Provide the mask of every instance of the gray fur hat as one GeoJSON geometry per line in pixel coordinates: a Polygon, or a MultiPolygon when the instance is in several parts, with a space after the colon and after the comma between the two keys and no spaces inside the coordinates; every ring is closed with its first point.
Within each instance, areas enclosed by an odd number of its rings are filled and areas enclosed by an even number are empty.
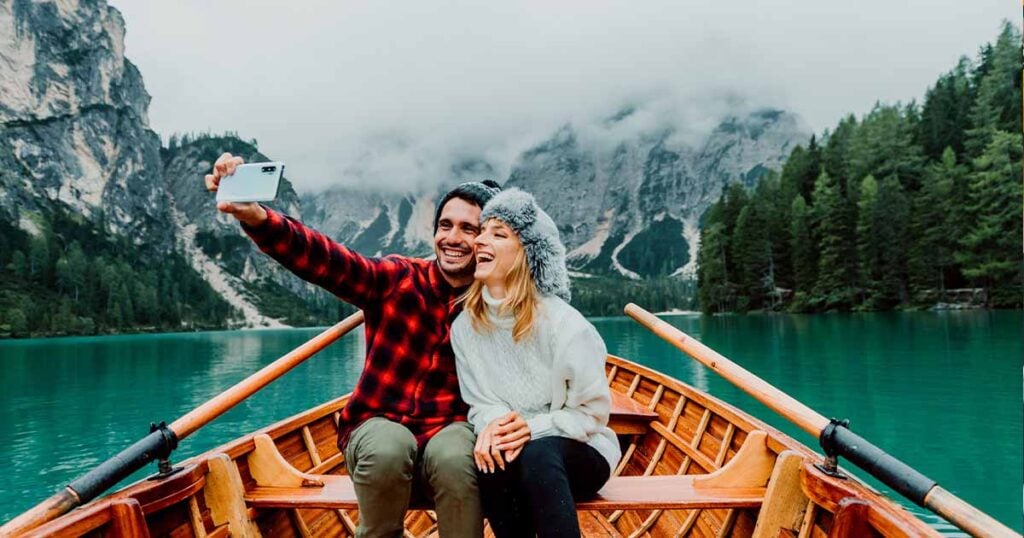
{"type": "Polygon", "coordinates": [[[549,215],[540,208],[532,195],[517,188],[511,188],[501,191],[488,201],[481,212],[481,223],[491,218],[497,218],[515,231],[523,245],[533,280],[542,294],[553,294],[568,302],[571,298],[570,285],[566,261],[566,250],[560,239],[560,235],[556,225],[549,215]]]}

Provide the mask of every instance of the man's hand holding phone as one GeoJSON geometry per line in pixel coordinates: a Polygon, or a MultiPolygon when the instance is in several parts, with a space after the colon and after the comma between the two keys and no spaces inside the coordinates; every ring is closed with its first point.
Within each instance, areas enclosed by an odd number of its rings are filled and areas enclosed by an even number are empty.
{"type": "MultiPolygon", "coordinates": [[[[233,215],[236,219],[245,224],[251,226],[259,225],[268,218],[266,211],[260,204],[253,202],[239,202],[217,201],[217,209],[222,212],[233,215]]],[[[238,167],[244,164],[244,160],[240,157],[225,153],[216,160],[213,169],[213,173],[205,176],[206,187],[209,191],[218,192],[221,182],[225,177],[233,175],[238,167]]]]}

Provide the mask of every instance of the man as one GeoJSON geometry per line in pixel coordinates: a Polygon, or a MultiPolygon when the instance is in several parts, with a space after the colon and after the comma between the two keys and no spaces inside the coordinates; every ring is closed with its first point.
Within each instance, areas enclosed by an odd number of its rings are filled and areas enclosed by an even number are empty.
{"type": "MultiPolygon", "coordinates": [[[[473,456],[475,434],[466,420],[467,407],[460,395],[448,330],[459,311],[452,303],[472,281],[475,264],[473,242],[478,233],[481,207],[501,188],[496,182],[464,183],[444,196],[437,207],[434,223],[435,262],[393,255],[382,258],[364,257],[290,218],[255,203],[217,203],[218,210],[233,215],[261,250],[303,279],[320,286],[364,311],[366,330],[366,358],[363,372],[340,418],[338,441],[354,484],[360,511],[358,537],[402,536],[404,518],[414,486],[434,502],[440,533],[445,536],[483,536],[483,524],[473,456]]],[[[205,176],[207,189],[216,191],[222,177],[230,175],[244,160],[225,152],[215,163],[213,173],[205,176]]]]}

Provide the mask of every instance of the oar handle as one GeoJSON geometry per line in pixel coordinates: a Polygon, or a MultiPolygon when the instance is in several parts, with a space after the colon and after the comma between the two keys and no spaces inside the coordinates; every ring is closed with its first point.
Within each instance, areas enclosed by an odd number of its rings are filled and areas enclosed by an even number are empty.
{"type": "Polygon", "coordinates": [[[171,423],[169,427],[180,441],[216,418],[293,368],[364,322],[364,314],[360,311],[351,315],[257,372],[201,405],[192,411],[171,423]]]}
{"type": "Polygon", "coordinates": [[[713,370],[773,410],[791,421],[805,431],[817,438],[829,423],[828,419],[758,377],[705,345],[635,304],[631,303],[625,307],[625,313],[644,326],[705,366],[713,370]]]}
{"type": "MultiPolygon", "coordinates": [[[[699,362],[717,372],[739,388],[818,439],[830,422],[823,416],[676,328],[631,302],[625,308],[626,314],[699,362]]],[[[886,464],[890,459],[900,465],[888,465],[888,470],[880,476],[868,468],[864,469],[901,493],[908,488],[899,483],[912,474],[914,483],[930,482],[932,486],[923,497],[923,505],[973,536],[1012,537],[1022,536],[941,487],[866,441],[847,431],[844,435],[858,441],[853,443],[842,443],[846,449],[842,453],[860,466],[861,460],[871,463],[868,467],[886,464]],[[875,449],[857,457],[853,452],[875,449]]],[[[920,503],[920,493],[913,501],[920,503]]]]}

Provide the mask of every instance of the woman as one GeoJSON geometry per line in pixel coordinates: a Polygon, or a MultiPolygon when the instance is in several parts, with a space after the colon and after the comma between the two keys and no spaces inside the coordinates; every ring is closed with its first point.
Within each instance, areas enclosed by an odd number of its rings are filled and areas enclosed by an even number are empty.
{"type": "Polygon", "coordinates": [[[537,206],[532,196],[516,188],[497,193],[481,212],[482,228],[475,241],[477,264],[472,285],[460,299],[465,309],[452,324],[451,334],[462,398],[470,405],[469,418],[478,436],[474,454],[484,512],[497,538],[533,536],[580,536],[574,498],[591,496],[604,485],[622,454],[617,439],[607,425],[610,408],[610,395],[604,371],[606,348],[596,329],[568,304],[569,282],[564,249],[553,220],[537,206]]]}

